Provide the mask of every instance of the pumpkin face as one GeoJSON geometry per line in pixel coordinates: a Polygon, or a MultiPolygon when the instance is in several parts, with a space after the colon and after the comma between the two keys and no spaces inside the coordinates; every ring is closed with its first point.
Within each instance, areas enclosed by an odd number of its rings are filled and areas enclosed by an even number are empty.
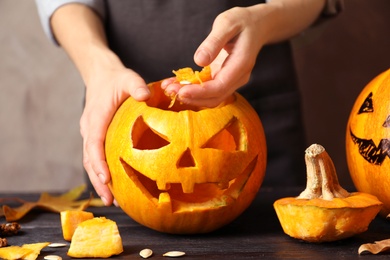
{"type": "Polygon", "coordinates": [[[263,180],[266,163],[266,147],[263,129],[257,114],[245,99],[238,94],[234,94],[231,100],[215,108],[209,109],[200,109],[183,105],[178,102],[168,109],[171,99],[165,96],[158,82],[150,85],[153,94],[151,99],[146,102],[138,102],[130,98],[125,101],[114,116],[107,133],[106,142],[106,157],[112,177],[110,187],[119,205],[134,220],[150,228],[167,233],[202,233],[214,230],[232,221],[246,209],[254,198],[263,180]]]}
{"type": "Polygon", "coordinates": [[[390,70],[387,70],[371,81],[362,91],[356,100],[350,115],[346,133],[346,146],[347,160],[350,173],[355,186],[359,191],[366,192],[374,195],[385,204],[381,212],[383,216],[390,213],[390,115],[390,70]]]}

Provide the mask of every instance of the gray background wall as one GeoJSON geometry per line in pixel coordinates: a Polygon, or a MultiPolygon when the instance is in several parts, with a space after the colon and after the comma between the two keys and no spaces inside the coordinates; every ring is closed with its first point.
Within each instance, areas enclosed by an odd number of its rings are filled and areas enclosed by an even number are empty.
{"type": "Polygon", "coordinates": [[[40,26],[34,1],[30,0],[21,2],[12,0],[0,0],[0,177],[0,192],[9,191],[54,190],[68,188],[83,182],[82,171],[82,146],[78,122],[82,109],[83,86],[75,69],[63,51],[50,43],[44,35],[40,26]]]}
{"type": "MultiPolygon", "coordinates": [[[[0,0],[0,192],[15,191],[55,191],[68,189],[83,183],[82,150],[82,142],[79,132],[79,119],[82,112],[83,84],[75,69],[63,51],[49,42],[42,32],[33,0],[25,0],[22,4],[13,0],[0,0]]],[[[351,185],[345,159],[344,137],[346,124],[350,110],[356,97],[363,87],[376,75],[390,67],[390,15],[390,0],[346,0],[346,10],[342,15],[302,34],[294,40],[295,53],[299,78],[302,90],[304,113],[308,143],[319,143],[325,146],[334,161],[342,184],[351,185]]]]}

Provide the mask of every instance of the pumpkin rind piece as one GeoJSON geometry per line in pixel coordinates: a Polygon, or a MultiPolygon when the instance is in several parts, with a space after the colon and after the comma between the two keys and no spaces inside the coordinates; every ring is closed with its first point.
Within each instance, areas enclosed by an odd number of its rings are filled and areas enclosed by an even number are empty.
{"type": "Polygon", "coordinates": [[[68,251],[68,256],[78,258],[107,258],[114,255],[118,255],[123,252],[122,240],[117,226],[115,222],[104,217],[97,217],[80,223],[76,229],[72,239],[70,247],[68,251]]]}
{"type": "Polygon", "coordinates": [[[93,213],[85,211],[77,210],[69,210],[65,211],[61,211],[60,214],[61,224],[63,236],[64,240],[71,241],[73,235],[78,225],[82,222],[86,220],[94,218],[94,217],[93,213]]]}
{"type": "Polygon", "coordinates": [[[328,242],[343,239],[366,231],[369,225],[381,209],[382,204],[375,196],[365,193],[356,192],[354,193],[348,193],[339,185],[333,163],[323,147],[316,144],[307,149],[305,157],[308,175],[307,188],[297,197],[282,198],[274,202],[274,207],[284,232],[290,236],[299,239],[309,242],[328,242]]]}

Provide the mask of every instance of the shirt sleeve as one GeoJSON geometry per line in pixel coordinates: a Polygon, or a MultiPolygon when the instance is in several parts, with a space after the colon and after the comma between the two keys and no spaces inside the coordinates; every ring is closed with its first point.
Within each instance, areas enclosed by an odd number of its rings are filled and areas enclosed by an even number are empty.
{"type": "Polygon", "coordinates": [[[60,7],[64,5],[72,3],[76,3],[83,4],[91,8],[100,16],[104,19],[105,17],[105,7],[104,0],[35,0],[38,12],[39,17],[44,31],[47,36],[51,41],[57,45],[60,45],[55,38],[52,29],[50,25],[50,20],[55,11],[60,7]]]}

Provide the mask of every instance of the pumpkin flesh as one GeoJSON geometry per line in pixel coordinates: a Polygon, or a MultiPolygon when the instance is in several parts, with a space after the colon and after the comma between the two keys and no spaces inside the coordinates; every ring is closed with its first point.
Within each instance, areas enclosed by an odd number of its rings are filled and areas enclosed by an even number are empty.
{"type": "Polygon", "coordinates": [[[67,210],[65,211],[61,211],[60,214],[61,224],[63,236],[64,240],[71,241],[73,235],[78,225],[82,222],[86,220],[94,218],[94,217],[93,213],[79,210],[67,210]]]}
{"type": "Polygon", "coordinates": [[[107,258],[114,255],[118,255],[123,252],[122,240],[117,226],[115,222],[104,217],[98,217],[84,221],[79,224],[74,233],[68,253],[68,256],[78,258],[107,258]]]}

